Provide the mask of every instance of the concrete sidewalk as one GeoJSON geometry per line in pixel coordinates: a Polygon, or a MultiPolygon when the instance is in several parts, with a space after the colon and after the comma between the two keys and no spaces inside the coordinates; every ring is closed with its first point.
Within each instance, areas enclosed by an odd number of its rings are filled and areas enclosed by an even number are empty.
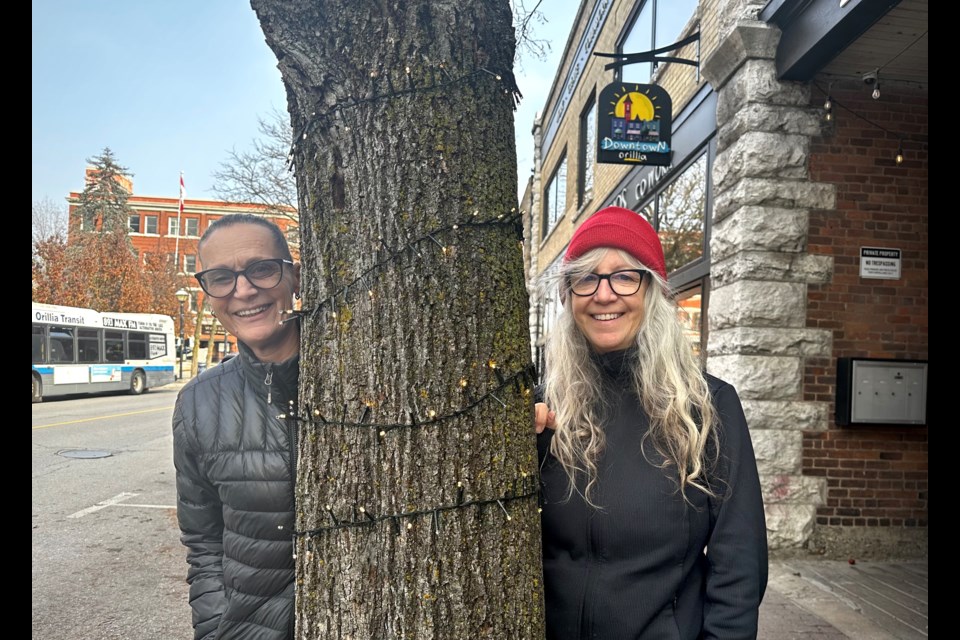
{"type": "Polygon", "coordinates": [[[881,561],[856,561],[853,565],[847,561],[819,559],[771,560],[768,586],[760,611],[759,640],[918,640],[928,638],[928,563],[926,559],[881,561]]]}

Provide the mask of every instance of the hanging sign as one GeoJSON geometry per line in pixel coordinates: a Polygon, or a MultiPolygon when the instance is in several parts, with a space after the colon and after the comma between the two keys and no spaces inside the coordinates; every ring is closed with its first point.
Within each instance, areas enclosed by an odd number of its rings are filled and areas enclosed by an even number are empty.
{"type": "Polygon", "coordinates": [[[661,86],[630,83],[613,83],[602,89],[598,101],[598,163],[668,166],[672,163],[672,150],[670,146],[672,123],[672,99],[661,86]]]}

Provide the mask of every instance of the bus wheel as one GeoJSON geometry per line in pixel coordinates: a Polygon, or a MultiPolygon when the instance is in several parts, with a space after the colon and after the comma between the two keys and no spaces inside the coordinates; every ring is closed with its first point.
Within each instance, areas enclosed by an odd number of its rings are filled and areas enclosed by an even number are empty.
{"type": "Polygon", "coordinates": [[[132,374],[130,390],[130,393],[134,395],[138,395],[144,392],[146,388],[146,382],[144,373],[136,369],[132,374]]]}
{"type": "Polygon", "coordinates": [[[32,403],[38,403],[42,401],[42,391],[41,382],[37,376],[33,374],[32,379],[32,403]]]}

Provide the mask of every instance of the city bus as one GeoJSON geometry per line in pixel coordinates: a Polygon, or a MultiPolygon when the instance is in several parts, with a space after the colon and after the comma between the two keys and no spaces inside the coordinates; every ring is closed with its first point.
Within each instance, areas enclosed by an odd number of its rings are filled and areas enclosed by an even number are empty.
{"type": "Polygon", "coordinates": [[[34,302],[32,328],[32,395],[34,404],[43,398],[71,394],[123,391],[138,395],[149,389],[174,382],[176,355],[174,321],[170,316],[157,314],[101,312],[90,309],[38,303],[34,302]]]}

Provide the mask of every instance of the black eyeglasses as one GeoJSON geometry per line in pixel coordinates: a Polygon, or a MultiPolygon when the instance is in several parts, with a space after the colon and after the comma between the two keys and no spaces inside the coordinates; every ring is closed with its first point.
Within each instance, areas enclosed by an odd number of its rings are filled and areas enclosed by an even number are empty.
{"type": "Polygon", "coordinates": [[[628,296],[636,294],[639,290],[647,271],[640,269],[618,270],[608,274],[588,273],[572,281],[570,285],[571,292],[578,296],[591,296],[596,293],[602,280],[606,279],[614,293],[620,296],[628,296]]]}
{"type": "Polygon", "coordinates": [[[249,283],[258,289],[272,289],[280,284],[283,274],[283,265],[293,265],[292,261],[285,259],[266,259],[250,263],[244,270],[236,271],[224,268],[215,268],[196,273],[195,277],[206,294],[214,298],[220,298],[227,297],[235,291],[238,279],[242,275],[246,277],[249,283]]]}

